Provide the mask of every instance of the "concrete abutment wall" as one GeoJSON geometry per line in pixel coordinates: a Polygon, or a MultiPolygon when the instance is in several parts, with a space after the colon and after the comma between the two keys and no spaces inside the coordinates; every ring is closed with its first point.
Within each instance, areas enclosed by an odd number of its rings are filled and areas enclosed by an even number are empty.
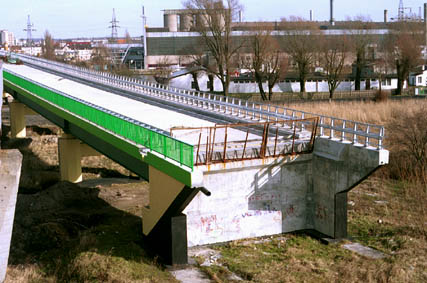
{"type": "Polygon", "coordinates": [[[16,204],[19,184],[19,180],[21,171],[22,157],[21,153],[17,150],[0,150],[0,282],[3,282],[5,278],[9,254],[14,218],[16,204]]]}
{"type": "Polygon", "coordinates": [[[203,181],[204,187],[212,193],[209,198],[199,193],[184,211],[187,216],[188,245],[193,246],[268,235],[307,229],[313,229],[333,238],[346,237],[347,226],[347,192],[373,172],[378,166],[388,163],[388,151],[364,147],[324,138],[317,138],[314,153],[273,160],[257,160],[237,162],[218,165],[212,165],[208,168],[199,168],[204,170],[203,181]]]}

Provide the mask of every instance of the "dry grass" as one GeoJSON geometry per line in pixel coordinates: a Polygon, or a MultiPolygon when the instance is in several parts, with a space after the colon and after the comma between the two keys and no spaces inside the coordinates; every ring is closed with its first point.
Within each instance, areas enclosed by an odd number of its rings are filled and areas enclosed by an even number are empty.
{"type": "Polygon", "coordinates": [[[381,171],[388,177],[399,180],[416,180],[422,184],[427,184],[427,99],[412,100],[373,102],[351,102],[313,103],[289,105],[289,107],[314,113],[333,116],[356,121],[375,124],[384,125],[386,135],[384,145],[390,152],[390,164],[381,171]]]}
{"type": "MultiPolygon", "coordinates": [[[[427,140],[427,100],[407,100],[405,101],[368,102],[324,103],[290,105],[291,108],[353,120],[384,125],[387,133],[385,147],[390,150],[390,165],[384,166],[376,176],[370,178],[351,191],[348,196],[349,236],[355,241],[377,249],[388,255],[385,259],[375,260],[366,258],[345,250],[337,245],[326,246],[308,236],[287,234],[285,242],[276,236],[268,243],[245,245],[243,241],[236,241],[217,248],[221,250],[223,257],[220,262],[230,270],[250,282],[427,282],[427,208],[425,204],[427,197],[427,189],[425,183],[425,167],[420,167],[419,175],[414,168],[416,158],[410,158],[411,146],[405,142],[423,137],[427,140]]],[[[206,272],[217,282],[226,282],[226,273],[222,266],[213,266],[206,272]]],[[[419,149],[425,148],[427,141],[417,140],[419,149]]]]}
{"type": "Polygon", "coordinates": [[[387,257],[383,259],[370,259],[343,249],[338,245],[324,245],[317,240],[304,235],[292,234],[271,237],[270,241],[256,243],[246,240],[234,241],[222,246],[213,247],[221,251],[222,257],[219,261],[223,266],[203,267],[215,282],[227,282],[227,269],[231,271],[250,282],[427,282],[427,233],[426,226],[427,220],[426,209],[424,203],[427,196],[425,192],[421,195],[412,191],[419,189],[415,186],[408,190],[409,185],[405,185],[375,178],[370,178],[349,193],[349,235],[352,240],[377,249],[385,253],[387,257]]]}
{"type": "Polygon", "coordinates": [[[328,115],[340,118],[361,122],[378,124],[387,126],[391,119],[398,117],[402,113],[407,113],[416,112],[419,107],[427,111],[427,99],[423,100],[419,99],[417,100],[404,100],[400,101],[388,100],[384,102],[379,102],[379,103],[371,101],[363,102],[358,101],[344,102],[336,102],[328,103],[330,102],[307,103],[284,105],[287,107],[319,114],[328,115]]]}

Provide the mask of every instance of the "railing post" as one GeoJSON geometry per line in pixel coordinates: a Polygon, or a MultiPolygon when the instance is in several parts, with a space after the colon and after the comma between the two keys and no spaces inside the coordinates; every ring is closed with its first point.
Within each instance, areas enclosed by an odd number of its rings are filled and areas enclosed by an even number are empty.
{"type": "Polygon", "coordinates": [[[183,146],[182,142],[179,143],[180,147],[180,164],[182,167],[183,161],[183,146]]]}
{"type": "Polygon", "coordinates": [[[322,115],[320,118],[320,125],[321,123],[320,128],[320,136],[324,136],[324,129],[322,125],[323,125],[324,121],[324,117],[322,115]]]}
{"type": "Polygon", "coordinates": [[[379,136],[378,140],[378,144],[377,148],[378,150],[382,149],[382,140],[384,136],[385,131],[384,127],[381,127],[379,136]]]}
{"type": "Polygon", "coordinates": [[[344,141],[345,139],[345,131],[344,131],[346,127],[346,122],[344,119],[343,123],[343,127],[342,125],[343,129],[341,136],[341,141],[344,141]]]}
{"type": "Polygon", "coordinates": [[[366,133],[365,142],[364,146],[366,147],[369,146],[369,138],[370,126],[368,125],[366,129],[366,133]]]}
{"type": "Polygon", "coordinates": [[[356,144],[358,140],[356,139],[358,138],[357,133],[357,123],[355,123],[354,126],[353,132],[354,130],[353,137],[353,144],[356,144]]]}

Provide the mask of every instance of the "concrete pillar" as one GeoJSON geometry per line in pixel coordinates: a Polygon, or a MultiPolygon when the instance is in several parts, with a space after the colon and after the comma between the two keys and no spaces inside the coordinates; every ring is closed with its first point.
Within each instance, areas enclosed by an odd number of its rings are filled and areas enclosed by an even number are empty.
{"type": "Polygon", "coordinates": [[[25,105],[19,102],[15,101],[14,101],[9,105],[10,109],[10,116],[11,130],[11,134],[12,138],[24,138],[26,137],[26,133],[25,112],[25,105]]]}
{"type": "Polygon", "coordinates": [[[317,138],[313,154],[312,172],[313,176],[313,219],[314,229],[328,236],[335,238],[344,238],[347,234],[347,192],[371,174],[380,166],[388,163],[388,150],[378,150],[363,147],[363,145],[355,146],[338,141],[324,138],[317,138]]]}
{"type": "Polygon", "coordinates": [[[26,136],[26,130],[25,115],[37,115],[37,113],[32,110],[21,103],[17,101],[13,101],[10,105],[10,110],[11,130],[11,134],[12,138],[25,138],[26,136]]]}
{"type": "Polygon", "coordinates": [[[82,180],[81,158],[80,141],[72,136],[73,135],[63,134],[58,140],[58,150],[61,181],[68,181],[74,183],[81,182],[82,180]]]}
{"type": "Polygon", "coordinates": [[[149,200],[150,200],[148,208],[143,208],[142,214],[143,216],[143,234],[148,235],[172,203],[180,193],[184,189],[185,185],[175,179],[151,166],[149,166],[149,172],[150,194],[149,200]]]}
{"type": "Polygon", "coordinates": [[[77,183],[82,181],[82,177],[81,158],[88,156],[97,156],[101,154],[89,146],[83,143],[78,139],[71,135],[67,134],[63,134],[58,140],[58,149],[60,172],[62,181],[68,181],[73,183],[77,183]]]}
{"type": "MultiPolygon", "coordinates": [[[[2,98],[0,100],[0,138],[2,134],[2,109],[3,99],[5,95],[5,93],[3,91],[3,63],[0,59],[0,93],[2,93],[2,98]]],[[[1,142],[0,140],[0,144],[1,146],[1,142]]]]}
{"type": "Polygon", "coordinates": [[[164,14],[164,27],[169,29],[169,32],[177,32],[178,30],[178,26],[177,15],[175,14],[164,14]]]}
{"type": "Polygon", "coordinates": [[[196,15],[196,24],[197,28],[204,28],[208,27],[208,19],[209,15],[201,13],[196,15]]]}
{"type": "Polygon", "coordinates": [[[21,170],[22,156],[18,150],[0,150],[0,282],[4,282],[5,278],[8,261],[14,218],[19,182],[21,170]]]}
{"type": "Polygon", "coordinates": [[[186,32],[190,31],[192,26],[193,26],[193,16],[190,14],[181,14],[180,17],[180,31],[185,32],[186,32]]]}

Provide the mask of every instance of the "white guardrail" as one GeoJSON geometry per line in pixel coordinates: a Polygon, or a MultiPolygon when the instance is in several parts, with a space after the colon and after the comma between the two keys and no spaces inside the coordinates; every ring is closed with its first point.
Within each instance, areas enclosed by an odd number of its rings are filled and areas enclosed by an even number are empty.
{"type": "MultiPolygon", "coordinates": [[[[13,58],[17,58],[26,63],[36,65],[42,68],[65,74],[86,80],[136,93],[140,95],[163,99],[174,102],[178,104],[183,104],[200,109],[204,111],[214,112],[239,118],[240,119],[251,121],[263,121],[298,120],[315,117],[319,117],[318,131],[317,134],[323,137],[327,137],[333,139],[338,139],[344,142],[382,149],[385,131],[383,126],[336,118],[331,116],[322,115],[301,111],[280,106],[270,105],[257,102],[250,102],[246,100],[208,93],[188,90],[168,86],[139,79],[126,77],[104,72],[95,71],[89,69],[61,63],[26,55],[0,51],[0,55],[4,56],[8,55],[13,58]]],[[[304,123],[299,123],[300,131],[304,131],[304,123]]]]}

